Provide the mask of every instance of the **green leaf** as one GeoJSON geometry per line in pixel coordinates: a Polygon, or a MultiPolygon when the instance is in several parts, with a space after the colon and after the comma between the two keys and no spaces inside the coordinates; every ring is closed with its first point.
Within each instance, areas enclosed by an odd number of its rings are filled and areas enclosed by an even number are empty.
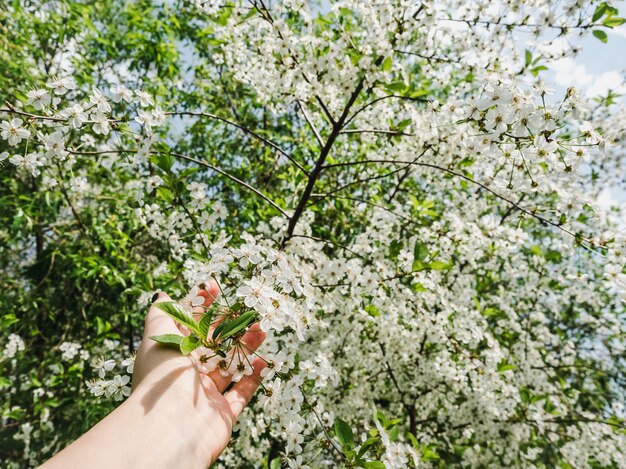
{"type": "Polygon", "coordinates": [[[592,17],[592,22],[594,22],[600,19],[605,13],[607,9],[607,7],[606,3],[601,3],[596,9],[592,17]]]}
{"type": "Polygon", "coordinates": [[[380,316],[380,313],[378,309],[375,305],[371,304],[365,308],[365,310],[369,315],[373,317],[377,317],[380,316]]]}
{"type": "Polygon", "coordinates": [[[10,313],[5,315],[0,319],[0,328],[6,328],[18,322],[19,322],[19,320],[14,313],[10,313]]]}
{"type": "MultiPolygon", "coordinates": [[[[167,153],[159,153],[153,157],[154,163],[161,169],[166,172],[170,172],[173,166],[175,161],[174,157],[167,153]]],[[[164,150],[168,151],[170,148],[159,148],[159,150],[164,150]]],[[[165,146],[164,142],[160,142],[161,144],[165,146]]]]}
{"type": "Polygon", "coordinates": [[[388,420],[387,419],[383,412],[379,410],[376,410],[374,414],[374,418],[380,422],[383,426],[384,427],[388,426],[387,425],[388,420]]]}
{"type": "Polygon", "coordinates": [[[530,65],[532,61],[532,54],[530,50],[526,49],[525,52],[525,65],[526,67],[530,65]]]}
{"type": "Polygon", "coordinates": [[[594,30],[592,34],[598,39],[604,43],[607,43],[607,35],[604,31],[600,30],[594,30]]]}
{"type": "Polygon", "coordinates": [[[112,328],[111,323],[99,317],[96,317],[97,331],[97,335],[99,335],[103,334],[107,332],[112,328]]]}
{"type": "Polygon", "coordinates": [[[402,131],[406,129],[413,121],[412,119],[405,119],[401,121],[396,125],[397,130],[402,131]]]}
{"type": "Polygon", "coordinates": [[[523,388],[519,390],[520,398],[522,401],[522,402],[526,403],[530,402],[531,397],[530,394],[529,390],[527,388],[523,388]]]}
{"type": "Polygon", "coordinates": [[[498,365],[498,367],[497,371],[500,373],[510,370],[516,369],[516,366],[507,362],[504,358],[498,365]]]}
{"type": "Polygon", "coordinates": [[[383,71],[387,71],[391,70],[392,64],[392,58],[390,57],[386,57],[382,64],[382,69],[383,71]]]}
{"type": "Polygon", "coordinates": [[[365,461],[364,463],[363,461],[363,466],[367,469],[386,469],[386,466],[380,461],[365,461]]]}
{"type": "Polygon", "coordinates": [[[171,317],[177,322],[187,327],[198,334],[200,334],[198,323],[191,317],[187,313],[180,305],[174,302],[161,302],[154,305],[160,309],[171,317]]]}
{"type": "Polygon", "coordinates": [[[420,241],[417,241],[414,247],[414,260],[416,261],[423,262],[426,258],[427,257],[429,252],[428,248],[425,244],[420,241]]]}
{"type": "Polygon", "coordinates": [[[370,437],[362,444],[358,452],[357,456],[360,458],[366,453],[368,449],[378,441],[378,438],[374,437],[370,437]]]}
{"type": "Polygon", "coordinates": [[[431,263],[430,266],[432,270],[445,270],[449,268],[450,267],[449,264],[446,263],[441,261],[435,261],[431,263]]]}
{"type": "Polygon", "coordinates": [[[255,319],[256,315],[255,311],[250,311],[243,314],[234,320],[223,323],[214,331],[213,337],[214,339],[218,337],[223,340],[239,332],[244,329],[255,319]]]}
{"type": "Polygon", "coordinates": [[[200,336],[204,339],[208,337],[208,334],[212,320],[213,314],[209,312],[207,312],[201,319],[198,324],[198,325],[200,332],[200,336]]]}
{"type": "Polygon", "coordinates": [[[350,426],[346,422],[339,418],[337,418],[334,423],[334,427],[335,433],[342,447],[347,444],[353,445],[354,441],[354,435],[352,430],[350,426]]]}
{"type": "Polygon", "coordinates": [[[562,260],[562,255],[559,251],[550,249],[545,253],[545,257],[547,261],[554,263],[560,263],[562,260]]]}
{"type": "Polygon", "coordinates": [[[159,343],[164,344],[171,344],[180,345],[181,341],[183,340],[183,336],[176,334],[162,334],[164,335],[150,336],[149,338],[159,343]]]}
{"type": "Polygon", "coordinates": [[[619,26],[625,23],[626,19],[618,17],[611,17],[606,19],[603,23],[604,26],[611,28],[619,26]]]}
{"type": "Polygon", "coordinates": [[[531,69],[531,74],[532,72],[533,76],[537,76],[541,71],[549,70],[547,69],[549,68],[543,65],[539,65],[531,69]]]}
{"type": "Polygon", "coordinates": [[[421,459],[425,461],[435,461],[440,459],[440,456],[436,453],[435,448],[432,448],[428,446],[423,446],[421,452],[422,456],[421,459]]]}
{"type": "Polygon", "coordinates": [[[180,343],[180,349],[183,355],[188,355],[200,345],[197,337],[192,335],[183,338],[180,343]]]}
{"type": "Polygon", "coordinates": [[[396,240],[392,240],[389,246],[389,257],[392,259],[397,259],[402,247],[402,243],[400,241],[396,240]]]}
{"type": "Polygon", "coordinates": [[[421,90],[416,90],[411,92],[409,96],[411,97],[409,98],[417,98],[419,97],[428,95],[430,91],[427,89],[419,89],[421,90]]]}
{"type": "Polygon", "coordinates": [[[394,426],[388,429],[388,435],[391,441],[393,442],[397,440],[399,431],[399,427],[398,426],[394,426]]]}
{"type": "Polygon", "coordinates": [[[482,315],[488,317],[497,316],[502,314],[500,310],[494,308],[488,307],[481,313],[482,315]]]}
{"type": "Polygon", "coordinates": [[[213,339],[216,339],[227,324],[226,322],[221,322],[214,330],[212,336],[213,339]]]}
{"type": "Polygon", "coordinates": [[[162,199],[167,202],[171,203],[173,202],[175,197],[171,190],[165,187],[161,186],[156,189],[157,194],[160,199],[162,199]]]}
{"type": "Polygon", "coordinates": [[[407,86],[406,85],[403,81],[399,81],[383,85],[386,89],[392,92],[401,92],[405,90],[406,90],[407,86]]]}

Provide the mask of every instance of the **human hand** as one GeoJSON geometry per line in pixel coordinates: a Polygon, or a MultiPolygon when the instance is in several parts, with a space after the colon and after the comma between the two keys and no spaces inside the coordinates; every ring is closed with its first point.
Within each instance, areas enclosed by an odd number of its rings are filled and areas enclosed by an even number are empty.
{"type": "MultiPolygon", "coordinates": [[[[149,337],[164,334],[183,334],[170,316],[153,305],[158,302],[171,301],[165,293],[159,293],[148,313],[145,324],[143,339],[135,361],[133,377],[133,391],[127,400],[94,427],[43,465],[45,469],[92,468],[172,468],[206,468],[215,461],[228,444],[235,421],[252,397],[260,383],[260,374],[266,363],[260,357],[252,361],[252,374],[245,375],[226,392],[231,382],[231,375],[223,377],[217,369],[208,374],[200,372],[190,358],[182,355],[178,351],[159,344],[149,337]]],[[[245,355],[257,349],[267,336],[254,323],[244,335],[232,344],[236,353],[239,347],[245,355]]],[[[205,306],[209,305],[220,292],[214,281],[207,286],[208,297],[205,306]]]]}
{"type": "MultiPolygon", "coordinates": [[[[228,444],[234,423],[243,409],[249,402],[260,383],[260,373],[267,364],[260,358],[255,358],[252,362],[253,373],[243,377],[226,392],[231,382],[231,376],[223,377],[217,369],[207,374],[200,373],[189,358],[181,355],[179,351],[156,343],[149,337],[164,334],[181,334],[181,329],[168,315],[154,305],[171,300],[167,294],[161,292],[157,294],[147,316],[142,342],[136,358],[133,376],[133,397],[141,396],[141,400],[147,411],[161,412],[161,397],[171,397],[178,401],[175,407],[180,408],[182,422],[200,418],[201,434],[194,447],[195,458],[199,466],[207,466],[214,462],[228,444]]],[[[242,336],[239,346],[246,355],[255,350],[263,343],[266,334],[255,324],[242,336]]],[[[219,288],[213,279],[207,286],[207,299],[203,306],[208,307],[219,294],[219,288]]],[[[198,308],[196,312],[201,313],[205,310],[198,308]]]]}

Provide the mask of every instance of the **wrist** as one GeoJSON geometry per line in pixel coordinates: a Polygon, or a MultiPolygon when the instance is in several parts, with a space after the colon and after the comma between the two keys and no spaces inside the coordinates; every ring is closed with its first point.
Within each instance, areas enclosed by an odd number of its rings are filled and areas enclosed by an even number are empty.
{"type": "Polygon", "coordinates": [[[207,442],[205,429],[210,425],[210,420],[202,421],[206,414],[199,405],[194,403],[192,392],[185,394],[165,384],[152,386],[138,386],[127,400],[74,443],[63,450],[45,464],[46,469],[131,467],[135,469],[148,469],[178,467],[206,469],[220,453],[215,453],[207,442]]]}
{"type": "Polygon", "coordinates": [[[231,418],[216,410],[215,405],[205,391],[205,386],[213,385],[206,376],[199,375],[194,367],[187,366],[180,369],[171,371],[167,378],[153,383],[148,375],[135,390],[124,404],[128,410],[123,411],[141,416],[135,419],[138,423],[138,432],[148,439],[147,443],[157,454],[161,453],[157,465],[151,467],[194,467],[205,468],[215,461],[228,442],[216,435],[224,435],[226,427],[228,436],[233,423],[231,418]],[[167,459],[171,464],[163,464],[167,459]]]}

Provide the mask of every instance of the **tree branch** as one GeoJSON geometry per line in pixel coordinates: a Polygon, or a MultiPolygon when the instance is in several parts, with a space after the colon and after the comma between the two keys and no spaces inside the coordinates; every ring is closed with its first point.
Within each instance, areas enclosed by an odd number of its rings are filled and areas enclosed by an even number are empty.
{"type": "MultiPolygon", "coordinates": [[[[249,184],[243,181],[221,169],[207,162],[180,153],[172,152],[162,152],[151,149],[150,154],[168,154],[200,165],[208,168],[229,179],[254,193],[258,196],[263,199],[287,218],[289,218],[289,216],[283,209],[267,196],[249,184]]],[[[111,153],[138,153],[138,150],[106,150],[104,151],[69,151],[69,153],[76,154],[82,154],[93,155],[111,153]]]]}
{"type": "Polygon", "coordinates": [[[484,184],[477,181],[470,177],[458,172],[444,167],[429,163],[419,162],[412,162],[393,160],[382,160],[376,159],[374,160],[365,160],[349,162],[337,163],[330,165],[326,165],[324,169],[363,164],[373,164],[377,163],[392,164],[405,164],[432,168],[466,180],[480,187],[500,199],[508,203],[518,210],[537,219],[541,222],[555,227],[574,238],[575,240],[586,242],[593,247],[597,245],[591,240],[573,232],[564,227],[560,224],[552,221],[541,216],[498,193],[484,184]]]}
{"type": "Polygon", "coordinates": [[[286,235],[282,242],[283,246],[293,235],[296,226],[299,219],[302,214],[311,195],[314,186],[321,173],[323,166],[330,151],[343,126],[351,107],[354,103],[363,88],[364,80],[362,77],[355,89],[352,93],[338,121],[334,124],[331,132],[325,144],[321,149],[320,154],[313,170],[309,176],[308,182],[290,219],[286,235]]]}
{"type": "Polygon", "coordinates": [[[309,117],[305,108],[303,104],[299,99],[297,102],[300,109],[306,121],[314,135],[320,146],[321,148],[324,144],[323,140],[322,138],[317,130],[315,126],[309,117]]]}
{"type": "Polygon", "coordinates": [[[392,130],[376,129],[349,129],[345,130],[341,130],[340,134],[351,134],[366,133],[370,133],[385,134],[395,136],[414,136],[414,134],[407,133],[405,132],[392,130]]]}
{"type": "Polygon", "coordinates": [[[235,127],[254,137],[266,145],[274,149],[287,158],[300,170],[308,176],[309,174],[307,170],[301,165],[288,153],[276,144],[244,126],[228,119],[213,114],[202,112],[182,111],[166,112],[165,115],[186,115],[204,117],[215,119],[235,127]]]}
{"type": "Polygon", "coordinates": [[[346,126],[355,119],[357,115],[358,115],[366,109],[372,106],[378,102],[387,99],[397,99],[414,101],[419,102],[430,102],[430,100],[422,98],[416,98],[408,96],[396,95],[392,94],[379,97],[365,104],[355,111],[346,122],[345,125],[346,126]]]}
{"type": "MultiPolygon", "coordinates": [[[[341,191],[349,187],[354,185],[384,178],[391,176],[415,164],[431,147],[430,145],[427,145],[421,153],[412,161],[405,164],[400,168],[388,172],[384,174],[362,179],[358,179],[333,190],[327,193],[317,196],[322,199],[328,196],[341,191]]],[[[325,169],[332,166],[327,166],[322,169],[325,169]]]]}

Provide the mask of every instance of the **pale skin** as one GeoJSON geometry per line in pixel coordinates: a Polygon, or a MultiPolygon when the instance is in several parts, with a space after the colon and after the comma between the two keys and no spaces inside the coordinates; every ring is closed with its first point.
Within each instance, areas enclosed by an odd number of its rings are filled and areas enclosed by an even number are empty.
{"type": "MultiPolygon", "coordinates": [[[[133,390],[129,398],[93,428],[41,466],[45,469],[92,468],[206,468],[216,460],[228,444],[234,423],[254,394],[260,383],[260,372],[267,365],[260,357],[251,362],[255,373],[244,377],[226,392],[231,380],[221,376],[217,370],[209,374],[200,374],[189,358],[181,355],[180,351],[156,343],[147,337],[163,334],[181,334],[180,330],[170,317],[153,305],[150,309],[146,319],[143,339],[137,355],[132,379],[133,390]]],[[[256,323],[241,339],[248,351],[256,350],[266,337],[256,323]]],[[[219,293],[219,289],[213,281],[207,286],[209,304],[219,293]]],[[[155,303],[172,300],[164,293],[160,293],[155,303]]]]}

